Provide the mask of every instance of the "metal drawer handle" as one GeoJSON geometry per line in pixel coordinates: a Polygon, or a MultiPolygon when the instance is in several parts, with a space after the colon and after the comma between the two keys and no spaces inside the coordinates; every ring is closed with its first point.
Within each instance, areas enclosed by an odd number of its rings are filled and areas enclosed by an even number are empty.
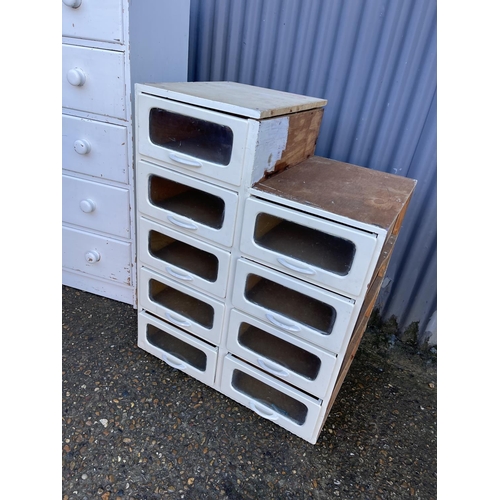
{"type": "Polygon", "coordinates": [[[285,259],[281,257],[280,257],[276,260],[285,267],[297,272],[304,274],[310,275],[314,275],[316,272],[312,269],[308,267],[300,267],[293,264],[289,262],[285,259]]]}
{"type": "Polygon", "coordinates": [[[301,330],[299,326],[294,324],[286,324],[276,319],[272,314],[268,313],[265,314],[266,318],[273,324],[287,331],[294,332],[298,332],[301,330]]]}
{"type": "Polygon", "coordinates": [[[265,370],[269,372],[274,375],[281,377],[288,377],[289,375],[289,371],[282,368],[278,365],[262,358],[258,358],[258,364],[265,370]],[[273,365],[277,365],[274,368],[273,365]]]}
{"type": "Polygon", "coordinates": [[[199,162],[180,157],[173,153],[169,153],[169,155],[170,159],[176,162],[186,166],[195,167],[202,167],[202,164],[199,162]]]}
{"type": "Polygon", "coordinates": [[[190,275],[178,273],[168,266],[167,265],[166,270],[167,272],[174,277],[185,281],[192,281],[193,279],[190,275]]]}
{"type": "Polygon", "coordinates": [[[255,402],[253,400],[249,400],[249,405],[252,410],[262,417],[270,420],[275,421],[279,419],[279,415],[265,406],[255,402]]]}
{"type": "Polygon", "coordinates": [[[183,370],[187,368],[187,365],[176,358],[165,353],[162,358],[165,363],[174,368],[183,370]]]}
{"type": "Polygon", "coordinates": [[[171,223],[180,227],[191,230],[197,230],[198,228],[196,225],[188,223],[183,222],[168,214],[167,218],[171,223]]]}
{"type": "Polygon", "coordinates": [[[170,313],[166,312],[165,315],[166,318],[171,322],[179,326],[188,327],[192,326],[191,325],[191,322],[185,320],[174,318],[170,313]]]}

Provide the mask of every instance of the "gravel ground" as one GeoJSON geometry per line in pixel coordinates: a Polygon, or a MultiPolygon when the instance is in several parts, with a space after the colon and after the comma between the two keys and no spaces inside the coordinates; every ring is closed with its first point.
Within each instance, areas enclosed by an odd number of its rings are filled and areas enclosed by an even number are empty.
{"type": "Polygon", "coordinates": [[[366,333],[346,379],[316,445],[311,445],[192,378],[171,368],[136,346],[136,311],[131,306],[63,286],[62,335],[62,496],[64,500],[81,499],[97,500],[212,499],[248,500],[253,499],[412,499],[435,500],[437,496],[437,404],[436,355],[401,342],[387,343],[387,332],[372,328],[366,333]]]}

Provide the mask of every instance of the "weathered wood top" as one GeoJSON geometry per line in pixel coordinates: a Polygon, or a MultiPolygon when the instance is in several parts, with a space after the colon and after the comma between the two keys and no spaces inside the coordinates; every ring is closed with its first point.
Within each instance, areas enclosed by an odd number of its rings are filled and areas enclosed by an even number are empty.
{"type": "Polygon", "coordinates": [[[138,86],[143,92],[147,92],[147,86],[154,87],[157,94],[170,99],[251,118],[259,119],[283,115],[325,106],[328,100],[311,97],[233,82],[183,82],[151,83],[138,86]]]}
{"type": "Polygon", "coordinates": [[[389,230],[411,196],[416,184],[415,180],[317,156],[313,156],[300,163],[276,175],[255,184],[252,188],[263,192],[345,217],[389,230]]]}

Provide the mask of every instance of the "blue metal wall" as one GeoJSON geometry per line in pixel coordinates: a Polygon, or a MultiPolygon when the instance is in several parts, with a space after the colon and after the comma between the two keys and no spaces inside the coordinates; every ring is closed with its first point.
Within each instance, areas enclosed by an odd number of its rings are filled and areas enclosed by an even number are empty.
{"type": "Polygon", "coordinates": [[[437,231],[436,226],[436,0],[191,0],[189,81],[229,80],[328,99],[316,149],[318,155],[417,179],[418,183],[397,244],[378,303],[383,319],[395,316],[401,330],[418,321],[420,338],[431,336],[430,343],[436,344],[435,318],[437,309],[436,266],[437,231]]]}

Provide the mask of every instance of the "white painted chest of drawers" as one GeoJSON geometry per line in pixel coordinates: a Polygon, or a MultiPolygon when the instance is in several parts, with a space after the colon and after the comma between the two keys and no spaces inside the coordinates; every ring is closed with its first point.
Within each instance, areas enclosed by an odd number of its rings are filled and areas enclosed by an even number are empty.
{"type": "Polygon", "coordinates": [[[185,81],[187,76],[189,18],[190,0],[62,0],[62,166],[63,172],[62,195],[63,284],[136,306],[135,181],[133,158],[133,85],[139,81],[185,81]]]}
{"type": "Polygon", "coordinates": [[[137,344],[175,369],[180,369],[309,442],[316,442],[361,338],[380,286],[407,206],[416,181],[313,156],[325,100],[227,82],[136,84],[137,189],[139,322],[137,344]]]}

